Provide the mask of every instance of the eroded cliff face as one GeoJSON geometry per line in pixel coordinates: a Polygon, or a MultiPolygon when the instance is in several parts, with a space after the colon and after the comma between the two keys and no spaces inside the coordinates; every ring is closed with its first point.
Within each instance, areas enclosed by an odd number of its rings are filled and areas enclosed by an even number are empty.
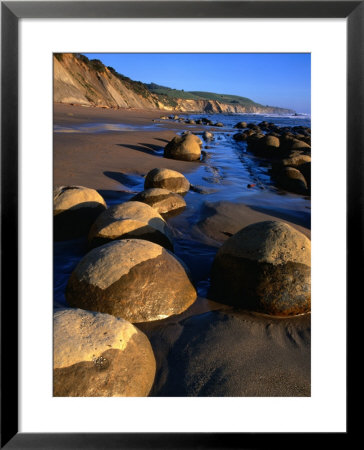
{"type": "Polygon", "coordinates": [[[60,103],[74,104],[112,108],[125,108],[172,111],[204,113],[276,113],[280,114],[293,113],[291,110],[273,107],[247,106],[223,103],[212,100],[202,100],[174,99],[170,101],[150,92],[143,84],[121,79],[105,66],[100,70],[96,70],[72,54],[59,54],[54,56],[54,101],[60,103]]]}
{"type": "Polygon", "coordinates": [[[72,54],[62,54],[61,58],[54,57],[54,101],[61,103],[71,103],[92,106],[115,108],[127,108],[156,109],[160,106],[156,96],[148,92],[141,92],[140,94],[130,89],[107,68],[100,72],[89,68],[87,64],[77,58],[72,54]]]}
{"type": "Polygon", "coordinates": [[[177,105],[174,109],[178,111],[198,112],[213,113],[248,113],[271,114],[277,113],[278,114],[287,114],[294,113],[294,111],[288,109],[272,107],[264,107],[252,105],[250,106],[244,106],[237,104],[230,104],[212,100],[196,100],[176,99],[177,105]]]}

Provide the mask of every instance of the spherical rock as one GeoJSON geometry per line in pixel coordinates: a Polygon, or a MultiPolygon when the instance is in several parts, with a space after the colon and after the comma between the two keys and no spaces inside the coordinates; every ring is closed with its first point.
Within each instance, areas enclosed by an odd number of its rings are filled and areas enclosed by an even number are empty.
{"type": "Polygon", "coordinates": [[[116,239],[125,239],[129,238],[149,240],[163,246],[173,251],[172,239],[167,224],[154,208],[145,203],[137,201],[129,201],[122,204],[111,207],[99,216],[91,228],[89,235],[89,242],[92,247],[99,246],[116,239]]]}
{"type": "Polygon", "coordinates": [[[182,196],[178,194],[169,191],[165,189],[157,188],[150,188],[138,194],[131,199],[131,201],[136,201],[145,203],[153,207],[158,213],[163,214],[169,214],[173,212],[181,212],[186,207],[186,203],[182,196]]]}
{"type": "Polygon", "coordinates": [[[214,127],[224,127],[224,124],[222,122],[218,122],[214,124],[214,127]]]}
{"type": "Polygon", "coordinates": [[[239,122],[233,127],[235,128],[242,129],[247,128],[247,123],[245,122],[239,122]]]}
{"type": "Polygon", "coordinates": [[[278,186],[288,191],[304,195],[307,194],[307,190],[308,188],[307,183],[302,173],[298,169],[291,167],[287,167],[282,168],[275,176],[276,180],[278,186]]]}
{"type": "Polygon", "coordinates": [[[170,141],[165,147],[164,152],[164,157],[173,159],[189,161],[199,160],[201,156],[201,150],[202,142],[199,137],[191,133],[181,136],[177,136],[170,141]]]}
{"type": "Polygon", "coordinates": [[[186,194],[190,188],[190,184],[188,180],[179,172],[173,170],[162,168],[155,168],[148,173],[145,179],[144,187],[145,189],[152,188],[162,188],[178,194],[186,194]]]}
{"type": "Polygon", "coordinates": [[[272,135],[267,135],[264,137],[264,141],[263,144],[267,150],[274,150],[278,149],[280,145],[280,139],[272,135]]]}
{"type": "Polygon", "coordinates": [[[100,196],[96,190],[81,186],[59,186],[54,189],[53,194],[54,233],[54,240],[65,240],[79,237],[83,235],[87,235],[92,224],[95,220],[107,207],[104,199],[100,196]]]}
{"type": "Polygon", "coordinates": [[[126,320],[114,317],[110,315],[86,311],[79,309],[61,309],[54,313],[53,394],[57,397],[124,397],[128,396],[139,397],[148,395],[154,382],[156,367],[155,359],[151,345],[147,337],[139,330],[126,320]]]}
{"type": "Polygon", "coordinates": [[[289,157],[282,160],[282,165],[285,166],[295,167],[296,168],[304,164],[312,162],[311,161],[311,157],[302,153],[298,152],[293,152],[289,157]]]}
{"type": "Polygon", "coordinates": [[[66,298],[69,305],[83,309],[102,312],[126,319],[131,322],[142,322],[162,319],[174,314],[180,314],[194,302],[197,296],[196,291],[189,278],[183,264],[171,253],[160,246],[151,242],[137,239],[127,239],[114,241],[92,250],[79,263],[71,275],[66,290],[66,298]]]}
{"type": "Polygon", "coordinates": [[[275,315],[294,315],[310,311],[310,300],[311,244],[309,239],[286,223],[274,221],[265,221],[256,223],[245,227],[226,241],[218,251],[213,264],[211,278],[211,298],[217,301],[247,309],[275,315]]]}
{"type": "Polygon", "coordinates": [[[237,141],[238,142],[247,140],[247,136],[248,137],[246,133],[242,133],[240,132],[238,133],[237,133],[233,135],[233,139],[237,141]]]}
{"type": "Polygon", "coordinates": [[[297,139],[293,139],[291,142],[290,149],[292,150],[296,150],[300,149],[301,150],[309,150],[311,149],[310,145],[303,141],[297,139]]]}
{"type": "Polygon", "coordinates": [[[213,133],[208,131],[204,131],[203,136],[204,140],[213,140],[214,138],[214,137],[213,133]]]}

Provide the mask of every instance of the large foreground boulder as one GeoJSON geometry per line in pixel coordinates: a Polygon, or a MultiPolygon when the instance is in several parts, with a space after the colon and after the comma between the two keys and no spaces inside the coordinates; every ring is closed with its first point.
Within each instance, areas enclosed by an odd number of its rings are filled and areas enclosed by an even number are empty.
{"type": "Polygon", "coordinates": [[[141,331],[125,320],[108,315],[76,309],[62,309],[55,312],[54,317],[54,356],[53,361],[54,367],[53,388],[54,396],[91,397],[144,396],[148,395],[153,384],[156,368],[156,364],[152,348],[148,339],[141,331]]]}
{"type": "Polygon", "coordinates": [[[133,239],[127,240],[117,240],[92,250],[80,262],[71,275],[66,290],[66,299],[70,306],[111,314],[117,317],[121,317],[131,322],[140,322],[158,320],[174,314],[179,314],[188,308],[195,300],[197,295],[182,263],[168,251],[158,245],[148,241],[133,239]]]}
{"type": "Polygon", "coordinates": [[[201,152],[202,142],[200,138],[194,134],[190,133],[191,134],[185,134],[181,136],[177,136],[170,141],[165,147],[164,152],[164,157],[174,159],[180,160],[189,161],[199,160],[201,156],[201,152]]]}
{"type": "Polygon", "coordinates": [[[186,203],[182,196],[178,194],[169,191],[165,189],[157,188],[150,188],[134,196],[131,200],[145,203],[154,208],[158,213],[167,215],[176,214],[183,211],[186,207],[186,203]]]}
{"type": "Polygon", "coordinates": [[[87,235],[92,224],[95,220],[106,208],[106,203],[96,190],[81,186],[59,186],[54,189],[53,194],[54,233],[54,239],[58,241],[70,239],[79,237],[83,235],[87,235]]]}
{"type": "Polygon", "coordinates": [[[137,201],[129,201],[122,204],[111,207],[99,216],[91,228],[89,235],[89,240],[91,247],[99,246],[116,239],[125,239],[129,238],[149,240],[167,248],[173,250],[172,238],[169,231],[168,226],[164,220],[156,210],[145,203],[137,201]]]}
{"type": "Polygon", "coordinates": [[[309,239],[286,223],[273,221],[265,221],[256,223],[245,227],[226,241],[218,251],[213,264],[211,278],[211,299],[250,310],[276,315],[292,315],[309,312],[310,306],[311,243],[309,239]]]}
{"type": "Polygon", "coordinates": [[[149,172],[146,176],[144,186],[145,189],[154,188],[159,188],[166,189],[172,192],[183,195],[187,193],[190,188],[190,184],[183,174],[179,172],[170,169],[162,168],[155,168],[149,172]]]}

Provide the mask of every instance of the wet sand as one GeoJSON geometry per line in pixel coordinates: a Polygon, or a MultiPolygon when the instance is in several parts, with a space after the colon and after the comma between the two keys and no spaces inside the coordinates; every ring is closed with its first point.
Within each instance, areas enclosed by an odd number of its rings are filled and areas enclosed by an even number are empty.
{"type": "MultiPolygon", "coordinates": [[[[237,310],[206,299],[204,294],[210,266],[217,249],[237,228],[261,220],[285,220],[309,236],[309,223],[288,210],[283,213],[272,205],[262,208],[241,203],[238,208],[226,202],[210,205],[198,212],[198,218],[192,228],[187,215],[178,216],[168,221],[176,238],[175,252],[188,264],[199,292],[198,300],[184,313],[164,320],[136,325],[150,338],[157,361],[157,373],[151,396],[310,396],[310,315],[288,318],[278,318],[237,310]]],[[[143,176],[154,167],[167,167],[191,176],[205,163],[177,161],[163,158],[161,152],[166,143],[179,131],[186,129],[186,124],[159,121],[160,116],[169,113],[150,111],[124,110],[111,110],[56,104],[54,108],[54,124],[69,131],[54,133],[54,185],[82,185],[96,189],[113,201],[125,201],[131,197],[135,181],[136,190],[142,190],[143,176]],[[89,132],[81,127],[85,124],[130,124],[130,129],[100,133],[89,132]]],[[[55,302],[58,307],[64,305],[63,292],[69,275],[86,250],[85,242],[75,243],[59,243],[55,245],[55,302]]],[[[187,205],[194,215],[198,194],[192,193],[187,205]]],[[[197,127],[193,130],[204,131],[204,126],[197,127]]]]}
{"type": "MultiPolygon", "coordinates": [[[[152,119],[158,120],[162,114],[161,112],[126,110],[110,110],[99,108],[89,108],[58,104],[54,104],[54,125],[71,127],[84,123],[120,123],[128,125],[135,125],[141,127],[132,132],[128,131],[102,133],[72,132],[54,133],[54,186],[61,185],[79,185],[91,187],[100,190],[124,190],[118,176],[119,172],[144,175],[149,171],[161,165],[160,156],[155,152],[162,149],[175,135],[176,131],[185,129],[185,124],[173,123],[173,130],[166,128],[167,124],[161,123],[160,129],[143,129],[142,127],[153,125],[152,119]]],[[[193,171],[198,163],[163,159],[163,167],[183,172],[193,171]]]]}

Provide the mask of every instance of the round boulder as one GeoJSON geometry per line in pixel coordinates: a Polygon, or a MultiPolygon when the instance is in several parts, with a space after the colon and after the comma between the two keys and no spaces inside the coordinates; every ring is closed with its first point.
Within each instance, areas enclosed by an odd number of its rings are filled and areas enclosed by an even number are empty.
{"type": "Polygon", "coordinates": [[[96,190],[81,186],[59,186],[54,189],[53,194],[54,233],[54,238],[56,241],[76,238],[87,234],[92,224],[95,220],[107,207],[104,199],[100,196],[96,190]]]}
{"type": "Polygon", "coordinates": [[[208,131],[204,131],[203,135],[203,139],[207,141],[215,139],[214,138],[214,137],[213,133],[208,131]]]}
{"type": "Polygon", "coordinates": [[[165,189],[157,188],[150,188],[138,194],[131,199],[131,201],[136,201],[145,203],[149,205],[155,209],[158,213],[163,214],[168,214],[180,212],[186,207],[186,203],[182,196],[178,194],[169,191],[165,189]]]}
{"type": "Polygon", "coordinates": [[[102,245],[116,239],[126,239],[131,238],[148,240],[163,246],[173,251],[172,239],[167,224],[157,211],[147,204],[137,201],[129,201],[124,203],[110,208],[100,215],[90,229],[89,240],[91,247],[102,245]]]}
{"type": "Polygon", "coordinates": [[[54,317],[54,351],[53,392],[55,397],[124,397],[128,396],[139,397],[148,395],[154,382],[156,363],[151,345],[147,337],[139,330],[124,319],[116,318],[110,315],[86,311],[79,309],[63,309],[55,312],[54,317]]]}
{"type": "Polygon", "coordinates": [[[247,123],[245,122],[239,122],[233,127],[235,128],[242,129],[247,128],[247,123]]]}
{"type": "Polygon", "coordinates": [[[301,140],[296,139],[292,139],[290,147],[291,150],[306,150],[306,151],[311,149],[310,145],[305,142],[301,140]]]}
{"type": "Polygon", "coordinates": [[[266,135],[263,139],[264,142],[262,142],[266,150],[275,150],[279,148],[280,146],[280,141],[278,137],[271,135],[266,135]]]}
{"type": "Polygon", "coordinates": [[[177,136],[170,141],[165,147],[164,152],[164,157],[173,159],[189,161],[199,160],[201,156],[201,150],[202,142],[199,137],[191,133],[189,134],[185,134],[181,136],[177,136]]]}
{"type": "Polygon", "coordinates": [[[304,176],[298,169],[291,167],[287,166],[278,171],[275,176],[276,180],[278,186],[288,191],[293,192],[299,194],[306,195],[308,192],[308,188],[307,183],[304,176]]]}
{"type": "Polygon", "coordinates": [[[282,160],[282,165],[285,166],[298,167],[304,164],[311,163],[311,157],[302,153],[298,152],[292,152],[292,153],[289,157],[282,160]]]}
{"type": "Polygon", "coordinates": [[[114,241],[92,250],[79,263],[71,275],[66,290],[66,298],[69,305],[83,309],[102,312],[126,319],[131,322],[142,322],[162,319],[174,314],[180,314],[194,302],[197,296],[196,291],[189,278],[183,264],[171,253],[160,246],[151,242],[137,239],[127,239],[114,241]]]}
{"type": "Polygon", "coordinates": [[[172,192],[183,195],[187,193],[190,188],[190,184],[188,180],[179,172],[173,170],[162,168],[155,168],[148,173],[145,179],[144,187],[145,189],[154,188],[161,188],[166,189],[172,192]]]}
{"type": "Polygon", "coordinates": [[[232,136],[235,141],[239,141],[238,142],[247,140],[247,136],[248,137],[246,133],[242,133],[240,132],[238,133],[237,133],[232,136]]]}
{"type": "Polygon", "coordinates": [[[218,251],[213,264],[211,278],[211,298],[217,301],[246,309],[274,315],[293,315],[310,312],[310,300],[311,244],[309,239],[286,223],[274,221],[265,221],[252,224],[242,229],[227,240],[218,251]]]}

